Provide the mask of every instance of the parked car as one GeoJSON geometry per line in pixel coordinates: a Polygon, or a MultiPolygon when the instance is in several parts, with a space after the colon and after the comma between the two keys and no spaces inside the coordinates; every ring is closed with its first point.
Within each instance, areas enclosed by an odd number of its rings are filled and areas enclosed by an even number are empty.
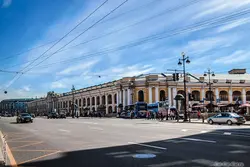
{"type": "Polygon", "coordinates": [[[30,114],[32,118],[35,118],[35,114],[31,113],[33,114],[30,114]]]}
{"type": "Polygon", "coordinates": [[[64,113],[60,113],[59,116],[59,118],[65,118],[66,120],[66,114],[64,113]]]}
{"type": "Polygon", "coordinates": [[[18,115],[16,119],[17,123],[21,123],[28,122],[32,123],[33,121],[33,119],[30,114],[26,113],[22,113],[18,115]]]}
{"type": "Polygon", "coordinates": [[[55,119],[59,118],[59,114],[56,112],[52,112],[48,114],[47,118],[50,119],[50,118],[53,119],[51,118],[55,119]]]}
{"type": "Polygon", "coordinates": [[[238,124],[236,125],[244,124],[246,122],[245,118],[235,113],[225,112],[221,113],[219,113],[213,116],[208,118],[207,120],[209,124],[217,123],[220,124],[229,124],[227,125],[238,124]]]}

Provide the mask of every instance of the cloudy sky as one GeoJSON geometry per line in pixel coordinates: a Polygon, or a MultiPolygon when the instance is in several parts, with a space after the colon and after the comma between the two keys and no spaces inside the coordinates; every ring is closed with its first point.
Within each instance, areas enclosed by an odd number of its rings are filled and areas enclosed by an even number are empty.
{"type": "Polygon", "coordinates": [[[1,91],[7,90],[9,94],[0,93],[0,99],[7,98],[44,96],[48,91],[65,92],[71,89],[73,83],[77,89],[121,78],[127,76],[167,71],[167,69],[179,69],[177,63],[183,51],[190,57],[191,63],[187,66],[187,70],[192,73],[203,73],[207,68],[211,68],[215,73],[224,73],[233,68],[249,68],[250,61],[249,44],[249,33],[250,0],[183,0],[179,1],[171,0],[129,0],[103,20],[94,26],[92,26],[111,11],[121,4],[125,0],[109,0],[84,22],[57,44],[55,43],[66,34],[106,0],[1,0],[0,1],[0,71],[0,85],[1,91]],[[17,75],[13,72],[23,72],[17,75]]]}

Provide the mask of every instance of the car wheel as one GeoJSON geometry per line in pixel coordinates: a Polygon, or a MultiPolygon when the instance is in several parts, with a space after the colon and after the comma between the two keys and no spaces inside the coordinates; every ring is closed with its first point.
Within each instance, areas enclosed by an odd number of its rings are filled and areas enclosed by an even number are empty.
{"type": "Polygon", "coordinates": [[[210,119],[208,122],[211,126],[213,124],[213,120],[210,119]]]}
{"type": "Polygon", "coordinates": [[[236,124],[239,126],[242,124],[238,123],[236,124]]]}
{"type": "Polygon", "coordinates": [[[33,120],[31,120],[30,123],[33,123],[33,120]]]}
{"type": "Polygon", "coordinates": [[[232,125],[232,121],[230,120],[228,120],[227,123],[228,125],[232,125]]]}

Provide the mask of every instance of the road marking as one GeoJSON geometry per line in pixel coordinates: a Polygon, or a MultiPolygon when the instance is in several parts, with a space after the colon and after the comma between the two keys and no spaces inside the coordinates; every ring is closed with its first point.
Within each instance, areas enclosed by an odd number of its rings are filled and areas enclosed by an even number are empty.
{"type": "Polygon", "coordinates": [[[68,130],[62,129],[58,129],[58,131],[70,133],[70,131],[68,130]]]}
{"type": "Polygon", "coordinates": [[[121,158],[132,157],[136,154],[126,154],[124,155],[117,155],[113,157],[115,158],[121,158]]]}
{"type": "MultiPolygon", "coordinates": [[[[15,159],[7,143],[8,142],[5,142],[6,150],[7,155],[10,163],[9,165],[12,167],[17,167],[17,164],[15,159]]],[[[4,136],[0,130],[0,135],[1,139],[4,139],[4,136]]]]}
{"type": "Polygon", "coordinates": [[[41,156],[35,158],[25,161],[19,163],[18,165],[24,164],[28,162],[29,162],[40,159],[46,157],[50,156],[51,155],[57,154],[58,153],[62,151],[57,151],[55,152],[41,156]]]}
{"type": "Polygon", "coordinates": [[[211,166],[214,164],[214,161],[203,159],[196,159],[191,161],[191,162],[197,163],[202,165],[211,166]]]}
{"type": "Polygon", "coordinates": [[[227,135],[231,135],[231,133],[229,132],[225,132],[222,134],[227,135]]]}
{"type": "Polygon", "coordinates": [[[205,142],[212,143],[216,143],[216,141],[208,140],[199,139],[195,138],[181,138],[184,140],[192,141],[205,142]]]}
{"type": "Polygon", "coordinates": [[[16,138],[8,140],[8,142],[15,140],[13,141],[18,140],[29,138],[33,136],[27,136],[25,137],[16,138]]]}
{"type": "Polygon", "coordinates": [[[209,131],[201,131],[201,133],[207,133],[209,131]]]}
{"type": "Polygon", "coordinates": [[[120,151],[122,152],[116,152],[108,153],[105,155],[117,155],[130,153],[127,151],[120,151]]]}
{"type": "Polygon", "coordinates": [[[166,163],[156,164],[148,165],[148,167],[165,167],[179,165],[187,164],[189,162],[187,161],[176,161],[174,162],[170,162],[166,163]]]}
{"type": "Polygon", "coordinates": [[[102,130],[100,131],[104,130],[104,129],[96,127],[89,127],[89,129],[96,130],[102,130]]]}
{"type": "Polygon", "coordinates": [[[250,146],[243,145],[235,144],[231,144],[227,146],[235,147],[243,149],[250,149],[250,146]]]}
{"type": "Polygon", "coordinates": [[[236,150],[232,151],[229,151],[229,153],[236,154],[248,153],[246,152],[248,151],[242,150],[236,150]]]}
{"type": "Polygon", "coordinates": [[[167,148],[157,146],[144,144],[132,142],[128,142],[128,144],[132,144],[137,145],[148,147],[157,149],[166,150],[167,148]]]}
{"type": "Polygon", "coordinates": [[[183,129],[180,131],[186,132],[187,130],[188,129],[183,129]]]}
{"type": "Polygon", "coordinates": [[[13,147],[12,150],[19,148],[28,147],[26,146],[31,146],[43,143],[43,141],[39,141],[41,142],[37,142],[24,145],[21,146],[13,147]]]}

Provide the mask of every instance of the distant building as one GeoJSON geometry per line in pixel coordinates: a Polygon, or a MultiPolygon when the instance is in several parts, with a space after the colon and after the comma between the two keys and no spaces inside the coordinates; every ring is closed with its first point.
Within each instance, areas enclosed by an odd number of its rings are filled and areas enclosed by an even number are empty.
{"type": "Polygon", "coordinates": [[[2,100],[0,103],[0,111],[2,112],[6,112],[13,113],[19,111],[19,112],[23,112],[27,110],[27,103],[34,100],[34,99],[29,98],[31,99],[10,99],[2,100]]]}
{"type": "MultiPolygon", "coordinates": [[[[97,111],[101,106],[106,114],[118,111],[118,106],[123,108],[128,105],[133,104],[138,101],[144,101],[142,102],[152,103],[169,99],[169,106],[176,106],[174,98],[177,94],[184,94],[183,81],[183,76],[180,75],[180,79],[177,81],[172,81],[172,75],[162,74],[144,74],[139,76],[127,77],[118,80],[73,91],[65,93],[53,95],[54,96],[49,95],[44,99],[38,99],[28,103],[28,108],[34,110],[39,107],[45,111],[50,111],[55,109],[58,111],[62,110],[71,113],[73,103],[77,105],[81,113],[86,111],[90,112],[97,111]]],[[[217,74],[211,77],[212,87],[212,92],[209,92],[209,88],[207,84],[208,80],[208,76],[203,76],[203,74],[194,74],[195,77],[204,82],[202,83],[188,75],[186,79],[187,83],[187,92],[192,94],[194,98],[190,105],[194,105],[203,102],[208,105],[210,97],[211,97],[213,104],[221,103],[225,105],[238,102],[242,104],[250,102],[250,74],[247,74],[246,71],[239,69],[234,69],[229,72],[229,74],[217,74]]]]}

